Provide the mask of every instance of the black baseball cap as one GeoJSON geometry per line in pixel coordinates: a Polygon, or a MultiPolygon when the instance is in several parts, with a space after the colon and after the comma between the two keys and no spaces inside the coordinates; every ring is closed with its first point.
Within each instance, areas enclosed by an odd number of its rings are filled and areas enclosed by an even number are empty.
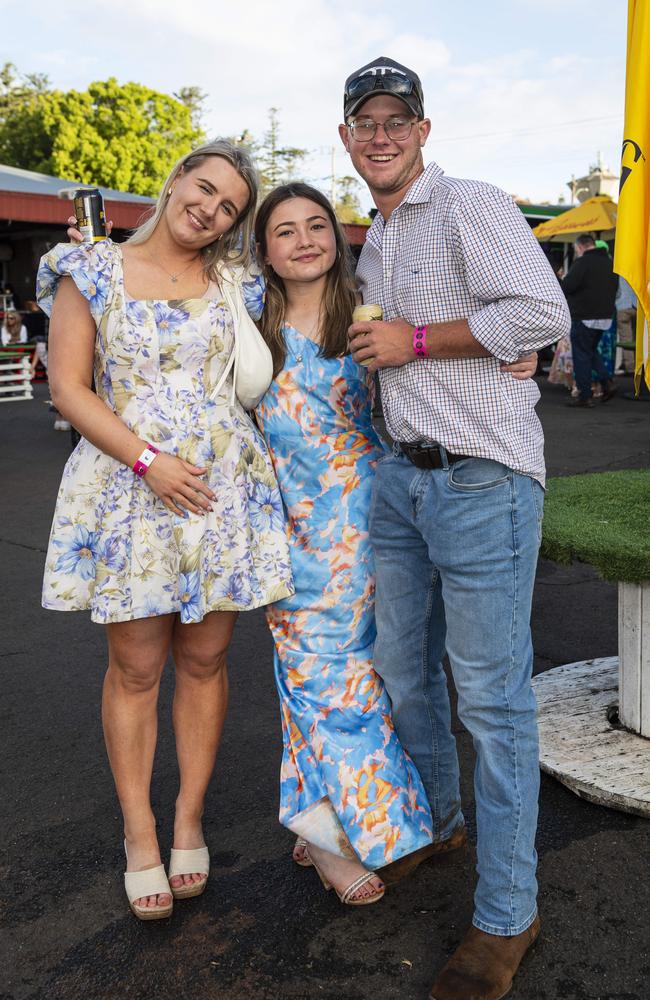
{"type": "Polygon", "coordinates": [[[344,95],[344,120],[356,113],[364,102],[371,97],[383,93],[398,97],[420,121],[424,116],[424,102],[421,81],[416,73],[388,57],[379,57],[352,73],[345,82],[344,95]]]}

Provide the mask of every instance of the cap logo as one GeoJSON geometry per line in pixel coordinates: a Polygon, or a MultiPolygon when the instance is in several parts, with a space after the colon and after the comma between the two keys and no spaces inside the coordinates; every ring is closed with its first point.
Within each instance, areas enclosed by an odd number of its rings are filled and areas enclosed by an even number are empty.
{"type": "Polygon", "coordinates": [[[387,72],[393,75],[402,75],[408,79],[407,74],[400,70],[392,66],[377,66],[365,70],[358,76],[371,75],[375,76],[380,75],[384,76],[387,72]]]}

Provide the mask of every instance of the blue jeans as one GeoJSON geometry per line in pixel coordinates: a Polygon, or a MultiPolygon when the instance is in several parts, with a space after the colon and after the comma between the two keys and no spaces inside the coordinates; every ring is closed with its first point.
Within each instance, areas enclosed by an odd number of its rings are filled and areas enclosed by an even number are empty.
{"type": "Polygon", "coordinates": [[[606,385],[610,380],[610,375],[598,350],[598,345],[604,331],[588,328],[581,320],[573,320],[570,333],[575,381],[578,389],[580,398],[585,400],[592,399],[592,372],[596,375],[596,380],[606,385]]]}
{"type": "Polygon", "coordinates": [[[377,580],[375,667],[390,695],[397,734],[421,774],[432,807],[436,839],[446,839],[463,818],[460,805],[459,769],[446,680],[441,661],[446,649],[458,695],[458,715],[472,737],[476,753],[475,785],[478,870],[474,923],[482,931],[503,936],[518,934],[531,925],[536,913],[536,853],[534,845],[538,811],[539,769],[536,705],[531,683],[533,653],[530,632],[530,614],[543,511],[543,490],[538,482],[495,461],[471,458],[437,470],[418,470],[400,453],[383,458],[377,467],[370,522],[377,580]]]}

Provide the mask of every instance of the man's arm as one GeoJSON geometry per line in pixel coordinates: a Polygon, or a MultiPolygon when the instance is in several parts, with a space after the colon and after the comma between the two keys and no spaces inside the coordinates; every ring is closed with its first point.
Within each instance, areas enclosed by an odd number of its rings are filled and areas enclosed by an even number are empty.
{"type": "MultiPolygon", "coordinates": [[[[392,321],[375,321],[354,323],[349,329],[350,346],[354,360],[368,366],[373,373],[379,368],[400,366],[414,360],[415,356],[413,345],[414,326],[403,319],[397,319],[392,321]]],[[[467,320],[462,319],[440,323],[432,323],[427,326],[426,353],[428,357],[440,359],[485,357],[491,353],[473,337],[467,320]]]]}
{"type": "Polygon", "coordinates": [[[484,304],[467,318],[471,334],[490,354],[507,361],[513,361],[522,354],[542,348],[566,335],[570,328],[570,317],[564,295],[543,252],[521,212],[510,197],[498,189],[480,184],[471,198],[467,197],[459,201],[454,221],[457,253],[461,256],[470,293],[484,304]]]}
{"type": "MultiPolygon", "coordinates": [[[[453,225],[456,252],[461,257],[470,292],[485,304],[467,318],[428,325],[426,339],[427,356],[440,359],[494,356],[503,361],[512,362],[559,339],[570,331],[570,319],[565,298],[547,260],[520,211],[508,195],[496,188],[478,184],[475,196],[459,203],[453,225]]],[[[413,326],[401,318],[393,321],[353,324],[349,330],[354,359],[365,364],[372,358],[371,369],[401,365],[413,360],[413,326]]]]}
{"type": "MultiPolygon", "coordinates": [[[[413,343],[414,339],[414,326],[401,319],[388,322],[371,322],[353,324],[349,329],[350,346],[354,360],[367,366],[372,374],[380,368],[401,366],[416,359],[413,343]]],[[[466,319],[428,325],[427,332],[426,356],[431,358],[448,359],[486,357],[490,354],[472,335],[466,319]]],[[[511,373],[517,380],[531,377],[536,373],[538,357],[537,352],[530,352],[509,363],[501,362],[501,370],[511,373]]]]}
{"type": "Polygon", "coordinates": [[[583,258],[579,258],[575,260],[564,279],[560,282],[562,290],[565,295],[570,295],[578,291],[584,283],[585,267],[583,258]]]}

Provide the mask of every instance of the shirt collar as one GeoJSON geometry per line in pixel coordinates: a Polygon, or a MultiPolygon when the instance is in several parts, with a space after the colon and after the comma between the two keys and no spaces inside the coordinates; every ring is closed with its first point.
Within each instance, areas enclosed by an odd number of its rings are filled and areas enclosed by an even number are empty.
{"type": "MultiPolygon", "coordinates": [[[[425,204],[430,202],[434,189],[445,172],[433,161],[425,169],[409,189],[395,211],[405,204],[425,204]]],[[[381,248],[383,231],[385,222],[382,216],[378,211],[366,235],[366,239],[375,247],[381,248]]]]}
{"type": "Polygon", "coordinates": [[[437,184],[444,173],[441,167],[433,161],[425,169],[409,189],[398,207],[404,204],[423,204],[430,201],[434,188],[437,184]]]}

